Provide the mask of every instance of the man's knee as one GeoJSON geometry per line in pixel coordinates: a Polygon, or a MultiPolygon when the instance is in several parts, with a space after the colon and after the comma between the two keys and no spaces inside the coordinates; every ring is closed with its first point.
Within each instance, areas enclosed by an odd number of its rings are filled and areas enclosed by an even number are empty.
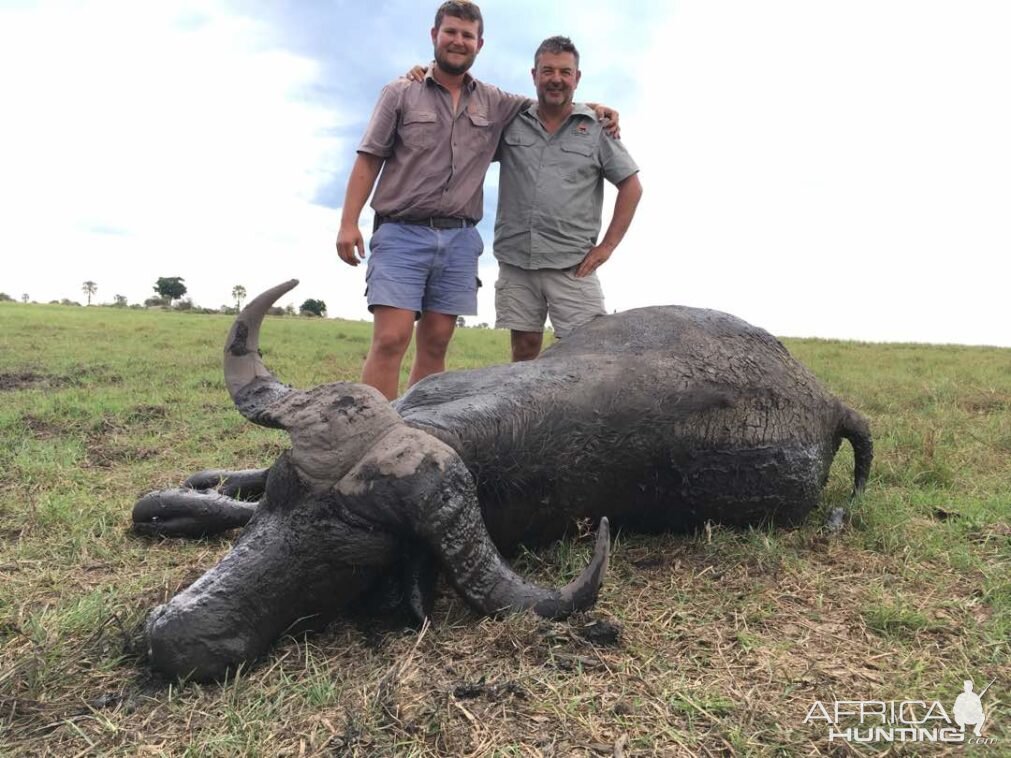
{"type": "Polygon", "coordinates": [[[456,317],[444,314],[432,312],[425,312],[418,324],[416,329],[417,335],[416,350],[427,357],[440,358],[445,356],[455,330],[456,317]]]}
{"type": "Polygon", "coordinates": [[[375,335],[372,344],[372,349],[374,353],[386,357],[401,357],[405,354],[410,341],[409,336],[406,338],[400,335],[386,334],[388,335],[375,335]]]}
{"type": "Polygon", "coordinates": [[[450,339],[441,337],[437,338],[430,336],[424,338],[419,334],[416,344],[416,360],[424,361],[426,364],[431,363],[443,363],[447,355],[450,339]]]}
{"type": "Polygon", "coordinates": [[[511,335],[512,358],[513,362],[517,362],[529,360],[536,358],[541,349],[543,338],[543,333],[539,332],[529,332],[512,330],[511,335]]]}
{"type": "Polygon", "coordinates": [[[417,352],[431,358],[441,358],[445,356],[448,351],[451,335],[447,336],[439,335],[428,335],[423,338],[420,334],[416,346],[417,352]]]}
{"type": "Polygon", "coordinates": [[[402,357],[410,343],[412,332],[409,322],[406,326],[399,324],[382,324],[377,321],[374,328],[372,339],[371,348],[374,353],[387,357],[402,357]]]}

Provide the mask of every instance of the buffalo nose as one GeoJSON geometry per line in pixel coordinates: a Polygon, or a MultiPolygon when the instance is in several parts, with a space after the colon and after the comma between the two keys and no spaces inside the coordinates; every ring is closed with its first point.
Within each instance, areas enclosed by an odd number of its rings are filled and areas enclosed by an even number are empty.
{"type": "Polygon", "coordinates": [[[154,608],[146,624],[146,633],[148,653],[152,666],[171,676],[205,681],[221,678],[231,668],[249,658],[252,640],[241,626],[228,626],[228,620],[204,613],[194,613],[192,608],[180,608],[172,602],[154,608]]]}

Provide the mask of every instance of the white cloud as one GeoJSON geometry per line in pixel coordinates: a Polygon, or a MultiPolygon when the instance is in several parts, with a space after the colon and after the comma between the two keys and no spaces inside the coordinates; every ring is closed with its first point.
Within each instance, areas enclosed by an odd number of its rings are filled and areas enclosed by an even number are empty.
{"type": "MultiPolygon", "coordinates": [[[[569,33],[583,52],[582,96],[609,101],[622,111],[626,144],[642,168],[645,198],[626,241],[601,273],[610,309],[675,302],[727,310],[779,334],[866,339],[1011,344],[1005,314],[1003,261],[1011,250],[1011,141],[1011,103],[1005,95],[1011,62],[1011,6],[999,1],[905,0],[817,3],[806,0],[687,0],[675,4],[637,3],[634,17],[605,4],[505,7],[485,2],[489,40],[475,71],[492,82],[519,66],[524,84],[532,46],[551,33],[569,33]]],[[[5,261],[0,290],[41,300],[79,296],[81,281],[96,280],[102,302],[119,293],[142,301],[159,275],[183,275],[197,304],[220,306],[238,282],[252,293],[294,275],[305,282],[294,298],[321,297],[334,314],[365,318],[363,265],[353,270],[338,262],[333,248],[339,214],[313,205],[311,199],[353,157],[355,139],[330,136],[367,117],[359,105],[322,105],[309,93],[332,84],[319,60],[279,47],[279,31],[212,2],[137,3],[106,0],[0,9],[0,94],[6,113],[0,124],[0,241],[5,261]]],[[[340,75],[370,74],[428,50],[426,24],[414,28],[389,25],[379,47],[341,67],[340,75]]],[[[494,260],[483,259],[480,321],[493,321],[494,260]]],[[[364,28],[354,15],[379,9],[348,9],[347,28],[364,28]]],[[[349,79],[338,89],[362,96],[349,79]]]]}
{"type": "Polygon", "coordinates": [[[184,275],[195,301],[209,306],[226,302],[232,285],[241,280],[253,292],[256,274],[271,280],[309,269],[320,251],[319,242],[337,223],[309,203],[320,181],[319,171],[346,147],[325,134],[336,125],[336,115],[307,102],[301,95],[317,76],[316,62],[263,46],[263,31],[255,23],[199,4],[200,17],[181,24],[186,7],[128,3],[98,3],[72,7],[56,6],[4,18],[0,65],[7,71],[21,70],[27,75],[9,78],[2,96],[29,117],[8,124],[0,157],[5,166],[0,202],[12,212],[3,232],[5,250],[16,251],[14,271],[6,271],[4,286],[43,300],[76,294],[85,278],[99,282],[101,301],[121,292],[135,301],[147,296],[157,275],[184,275]]]}
{"type": "Polygon", "coordinates": [[[1011,7],[999,3],[893,2],[684,3],[656,37],[641,90],[652,94],[627,117],[626,140],[641,164],[645,196],[632,231],[604,275],[610,306],[621,309],[649,303],[680,302],[731,311],[778,334],[884,340],[946,341],[1011,345],[1004,305],[1003,260],[1011,247],[1007,210],[1011,205],[1011,101],[999,96],[1011,66],[1011,7]]]}

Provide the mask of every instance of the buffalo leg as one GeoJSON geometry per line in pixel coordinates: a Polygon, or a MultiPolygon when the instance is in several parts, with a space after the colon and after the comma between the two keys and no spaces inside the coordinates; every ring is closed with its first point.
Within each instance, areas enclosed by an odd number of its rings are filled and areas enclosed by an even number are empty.
{"type": "Polygon", "coordinates": [[[204,537],[246,525],[256,510],[256,503],[249,503],[212,491],[188,489],[172,489],[148,493],[135,504],[132,515],[134,533],[150,536],[181,537],[204,537]]]}
{"type": "Polygon", "coordinates": [[[199,472],[189,477],[183,484],[183,488],[202,490],[215,490],[225,496],[245,501],[258,501],[265,490],[269,469],[251,469],[234,471],[214,469],[199,472]]]}

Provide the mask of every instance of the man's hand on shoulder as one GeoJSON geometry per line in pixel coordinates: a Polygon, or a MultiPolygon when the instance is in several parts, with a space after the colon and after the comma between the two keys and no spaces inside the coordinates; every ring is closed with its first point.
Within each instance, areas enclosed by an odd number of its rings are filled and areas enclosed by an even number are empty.
{"type": "Polygon", "coordinates": [[[619,112],[608,106],[597,103],[588,102],[586,105],[594,111],[597,118],[602,124],[605,132],[611,137],[615,139],[620,139],[620,135],[619,112]]]}
{"type": "Polygon", "coordinates": [[[402,77],[414,82],[423,82],[425,78],[428,68],[420,65],[415,65],[402,77]]]}
{"type": "Polygon", "coordinates": [[[590,249],[574,275],[578,278],[583,278],[595,272],[602,264],[608,260],[613,252],[614,248],[606,244],[599,244],[590,249]]]}

